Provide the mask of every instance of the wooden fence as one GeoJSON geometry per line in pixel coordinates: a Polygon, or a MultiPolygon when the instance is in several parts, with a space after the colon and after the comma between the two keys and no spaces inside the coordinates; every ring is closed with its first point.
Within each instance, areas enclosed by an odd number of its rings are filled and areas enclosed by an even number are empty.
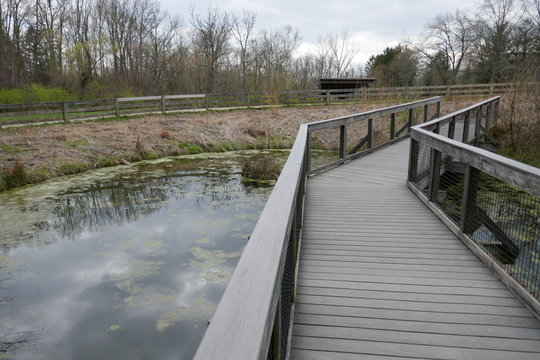
{"type": "Polygon", "coordinates": [[[446,98],[474,98],[489,95],[502,95],[514,89],[515,85],[510,82],[500,84],[483,84],[413,87],[367,88],[343,90],[310,90],[264,93],[203,94],[171,95],[85,100],[57,102],[14,104],[0,105],[0,127],[36,123],[59,122],[66,122],[74,120],[88,120],[102,118],[111,118],[129,115],[162,114],[178,112],[201,111],[224,109],[277,106],[320,105],[350,102],[375,101],[379,100],[404,101],[434,96],[442,96],[446,98]]]}

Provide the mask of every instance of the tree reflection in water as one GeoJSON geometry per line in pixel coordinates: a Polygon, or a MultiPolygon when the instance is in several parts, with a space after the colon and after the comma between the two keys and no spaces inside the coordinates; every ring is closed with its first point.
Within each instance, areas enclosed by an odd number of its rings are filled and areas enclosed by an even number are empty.
{"type": "Polygon", "coordinates": [[[51,185],[44,184],[0,195],[0,212],[7,227],[0,229],[0,242],[4,254],[0,257],[0,305],[0,354],[15,355],[17,359],[75,358],[80,359],[108,358],[125,359],[136,353],[142,358],[191,358],[238,259],[271,189],[246,186],[241,181],[239,160],[174,161],[136,166],[102,176],[82,175],[55,180],[51,185]]]}

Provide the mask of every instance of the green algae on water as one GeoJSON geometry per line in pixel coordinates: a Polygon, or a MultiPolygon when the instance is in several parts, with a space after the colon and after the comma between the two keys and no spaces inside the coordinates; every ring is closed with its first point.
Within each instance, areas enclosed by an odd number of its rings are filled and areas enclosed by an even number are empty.
{"type": "Polygon", "coordinates": [[[217,307],[217,304],[201,296],[194,299],[191,306],[187,307],[178,307],[161,314],[156,322],[155,329],[159,332],[163,332],[176,323],[183,321],[202,321],[209,320],[213,315],[217,307]]]}

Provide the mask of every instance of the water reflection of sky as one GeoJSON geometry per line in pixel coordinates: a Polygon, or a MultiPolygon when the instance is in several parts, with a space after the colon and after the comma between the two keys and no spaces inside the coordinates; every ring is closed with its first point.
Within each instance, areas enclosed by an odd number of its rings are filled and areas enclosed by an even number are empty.
{"type": "Polygon", "coordinates": [[[0,353],[18,359],[189,359],[193,355],[269,193],[269,188],[245,188],[240,179],[238,159],[205,159],[197,162],[189,161],[162,162],[123,169],[101,170],[92,174],[64,179],[18,191],[0,194],[0,205],[3,224],[11,224],[0,229],[0,241],[4,250],[0,260],[0,295],[3,301],[0,305],[0,353]]]}

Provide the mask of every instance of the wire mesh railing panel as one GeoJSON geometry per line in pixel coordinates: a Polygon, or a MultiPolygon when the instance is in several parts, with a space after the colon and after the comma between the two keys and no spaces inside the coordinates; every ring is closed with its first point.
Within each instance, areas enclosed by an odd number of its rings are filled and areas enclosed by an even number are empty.
{"type": "Polygon", "coordinates": [[[413,154],[411,155],[416,161],[416,170],[411,175],[410,181],[421,191],[426,194],[427,194],[429,182],[430,158],[431,148],[425,144],[419,143],[418,146],[413,147],[413,154]]]}
{"type": "Polygon", "coordinates": [[[440,119],[438,123],[430,123],[424,128],[420,126],[412,130],[411,159],[409,173],[409,182],[425,195],[424,201],[428,201],[437,206],[445,216],[441,215],[455,224],[454,232],[466,236],[483,250],[487,256],[500,266],[496,271],[510,275],[518,283],[510,286],[520,293],[523,287],[535,300],[540,300],[540,197],[532,184],[537,184],[540,179],[539,173],[534,168],[478,150],[471,146],[480,143],[487,128],[495,123],[498,98],[493,98],[440,119]],[[432,130],[438,128],[439,134],[468,145],[461,145],[432,136],[432,130]]]}
{"type": "Polygon", "coordinates": [[[434,195],[433,201],[448,215],[453,222],[459,225],[462,208],[462,204],[464,185],[464,177],[465,165],[448,155],[444,154],[441,157],[441,165],[437,191],[434,195]]]}
{"type": "Polygon", "coordinates": [[[540,199],[481,171],[476,170],[471,174],[470,186],[469,207],[465,221],[464,231],[513,277],[535,297],[540,299],[540,199]]]}
{"type": "Polygon", "coordinates": [[[281,355],[280,359],[285,359],[287,351],[289,331],[290,319],[293,302],[294,282],[295,273],[293,257],[293,242],[295,241],[294,236],[295,229],[293,227],[290,238],[286,256],[285,263],[281,286],[281,296],[280,300],[281,304],[281,314],[280,349],[281,355]]]}

